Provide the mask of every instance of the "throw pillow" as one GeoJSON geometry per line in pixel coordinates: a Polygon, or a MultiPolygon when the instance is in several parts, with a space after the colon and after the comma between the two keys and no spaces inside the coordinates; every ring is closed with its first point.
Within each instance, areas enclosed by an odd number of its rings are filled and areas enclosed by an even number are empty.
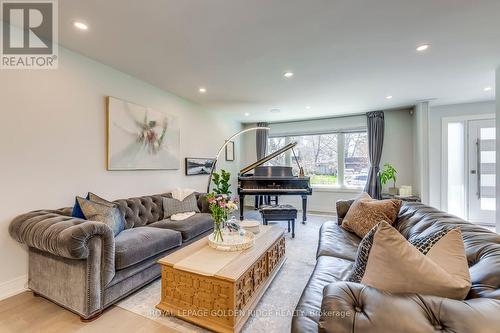
{"type": "Polygon", "coordinates": [[[118,208],[114,205],[105,204],[99,203],[79,197],[77,197],[77,200],[85,217],[87,220],[101,222],[109,226],[113,232],[114,236],[118,235],[122,231],[125,229],[125,220],[122,214],[118,208]]]}
{"type": "MultiPolygon", "coordinates": [[[[75,197],[75,202],[73,207],[71,216],[75,218],[85,219],[85,216],[82,211],[79,203],[77,197],[75,197]]],[[[88,201],[89,197],[89,194],[87,194],[86,198],[88,201]]]]}
{"type": "Polygon", "coordinates": [[[467,258],[465,252],[463,239],[461,233],[460,227],[453,228],[445,228],[436,233],[430,235],[426,237],[413,239],[409,242],[412,244],[421,252],[450,274],[460,277],[465,281],[471,281],[467,258]]]}
{"type": "Polygon", "coordinates": [[[342,222],[342,227],[347,230],[353,232],[362,238],[365,237],[368,232],[381,221],[386,221],[392,225],[396,221],[401,205],[401,201],[392,199],[384,200],[373,200],[367,193],[363,193],[360,197],[353,202],[342,222]]]}
{"type": "Polygon", "coordinates": [[[408,242],[400,233],[387,222],[382,221],[364,237],[358,249],[357,257],[351,274],[347,281],[360,283],[392,293],[412,293],[438,296],[460,300],[465,298],[471,286],[471,281],[460,229],[453,229],[443,235],[430,248],[426,256],[419,249],[408,242]]]}
{"type": "Polygon", "coordinates": [[[196,194],[192,193],[183,200],[182,201],[172,198],[164,197],[162,198],[163,202],[164,215],[164,219],[167,219],[174,214],[190,212],[196,212],[196,213],[200,212],[197,204],[197,200],[195,195],[196,194]]]}
{"type": "MultiPolygon", "coordinates": [[[[91,192],[88,192],[86,199],[95,202],[103,204],[110,206],[116,205],[102,198],[91,192]]],[[[73,207],[72,214],[71,216],[76,218],[85,219],[85,216],[80,206],[78,199],[77,200],[78,197],[75,198],[75,203],[73,207]]]]}
{"type": "Polygon", "coordinates": [[[118,206],[114,203],[104,199],[91,192],[89,192],[88,195],[88,200],[98,203],[111,207],[115,207],[118,206]]]}

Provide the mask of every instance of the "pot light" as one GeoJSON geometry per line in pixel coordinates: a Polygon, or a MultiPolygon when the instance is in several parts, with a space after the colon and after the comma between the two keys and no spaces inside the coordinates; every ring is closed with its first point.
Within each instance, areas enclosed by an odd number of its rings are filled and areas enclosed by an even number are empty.
{"type": "Polygon", "coordinates": [[[246,112],[244,114],[245,118],[246,117],[250,116],[250,113],[246,112]]]}
{"type": "Polygon", "coordinates": [[[88,25],[80,21],[75,21],[73,24],[76,29],[77,27],[77,29],[85,31],[88,30],[88,25]]]}
{"type": "Polygon", "coordinates": [[[429,44],[425,44],[418,46],[416,49],[416,51],[421,52],[428,50],[430,46],[429,44]]]}
{"type": "Polygon", "coordinates": [[[487,92],[492,91],[492,87],[490,86],[488,86],[484,88],[484,91],[487,92]]]}
{"type": "Polygon", "coordinates": [[[199,93],[206,93],[207,92],[206,88],[202,87],[199,88],[199,93]]]}
{"type": "Polygon", "coordinates": [[[283,77],[287,79],[288,79],[294,76],[294,74],[295,73],[288,71],[284,73],[283,72],[283,77]]]}
{"type": "Polygon", "coordinates": [[[278,108],[274,108],[269,111],[272,113],[278,113],[282,111],[278,108]]]}
{"type": "Polygon", "coordinates": [[[311,106],[306,106],[305,108],[306,110],[310,110],[311,108],[311,106]]]}
{"type": "Polygon", "coordinates": [[[389,95],[385,97],[387,100],[390,100],[394,97],[391,95],[389,95]]]}

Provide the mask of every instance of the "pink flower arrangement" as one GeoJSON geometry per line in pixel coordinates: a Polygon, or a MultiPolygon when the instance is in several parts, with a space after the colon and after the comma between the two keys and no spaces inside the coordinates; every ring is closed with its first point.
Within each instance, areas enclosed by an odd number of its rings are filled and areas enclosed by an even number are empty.
{"type": "Polygon", "coordinates": [[[228,214],[238,209],[237,200],[231,200],[227,194],[219,194],[211,193],[207,195],[207,199],[209,206],[210,211],[212,216],[214,220],[214,230],[215,240],[223,241],[222,232],[222,226],[225,219],[226,221],[228,214]]]}

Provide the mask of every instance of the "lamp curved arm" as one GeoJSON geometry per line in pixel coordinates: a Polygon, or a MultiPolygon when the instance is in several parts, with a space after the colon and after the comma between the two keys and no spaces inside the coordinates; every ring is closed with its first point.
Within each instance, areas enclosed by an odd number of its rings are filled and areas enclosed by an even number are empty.
{"type": "Polygon", "coordinates": [[[234,139],[244,133],[252,131],[260,130],[264,130],[268,131],[271,129],[268,127],[255,127],[251,128],[245,129],[234,134],[226,140],[224,144],[222,145],[218,151],[211,168],[208,180],[207,189],[206,193],[210,193],[210,188],[212,177],[216,167],[217,162],[222,152],[227,145],[234,139]]]}

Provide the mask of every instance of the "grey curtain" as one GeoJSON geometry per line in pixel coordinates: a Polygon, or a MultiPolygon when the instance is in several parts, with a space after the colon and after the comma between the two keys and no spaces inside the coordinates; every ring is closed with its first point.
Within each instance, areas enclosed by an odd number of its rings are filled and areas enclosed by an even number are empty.
{"type": "MultiPolygon", "coordinates": [[[[268,134],[269,132],[265,130],[257,130],[256,133],[256,151],[257,159],[259,160],[266,156],[267,148],[268,134]]],[[[259,122],[261,123],[257,123],[257,127],[267,127],[269,123],[263,122],[259,122]]]]}
{"type": "Polygon", "coordinates": [[[366,192],[374,199],[381,199],[381,188],[382,188],[379,176],[380,164],[383,146],[384,134],[384,113],[381,111],[376,111],[367,113],[368,151],[370,167],[366,184],[364,190],[366,192]]]}

